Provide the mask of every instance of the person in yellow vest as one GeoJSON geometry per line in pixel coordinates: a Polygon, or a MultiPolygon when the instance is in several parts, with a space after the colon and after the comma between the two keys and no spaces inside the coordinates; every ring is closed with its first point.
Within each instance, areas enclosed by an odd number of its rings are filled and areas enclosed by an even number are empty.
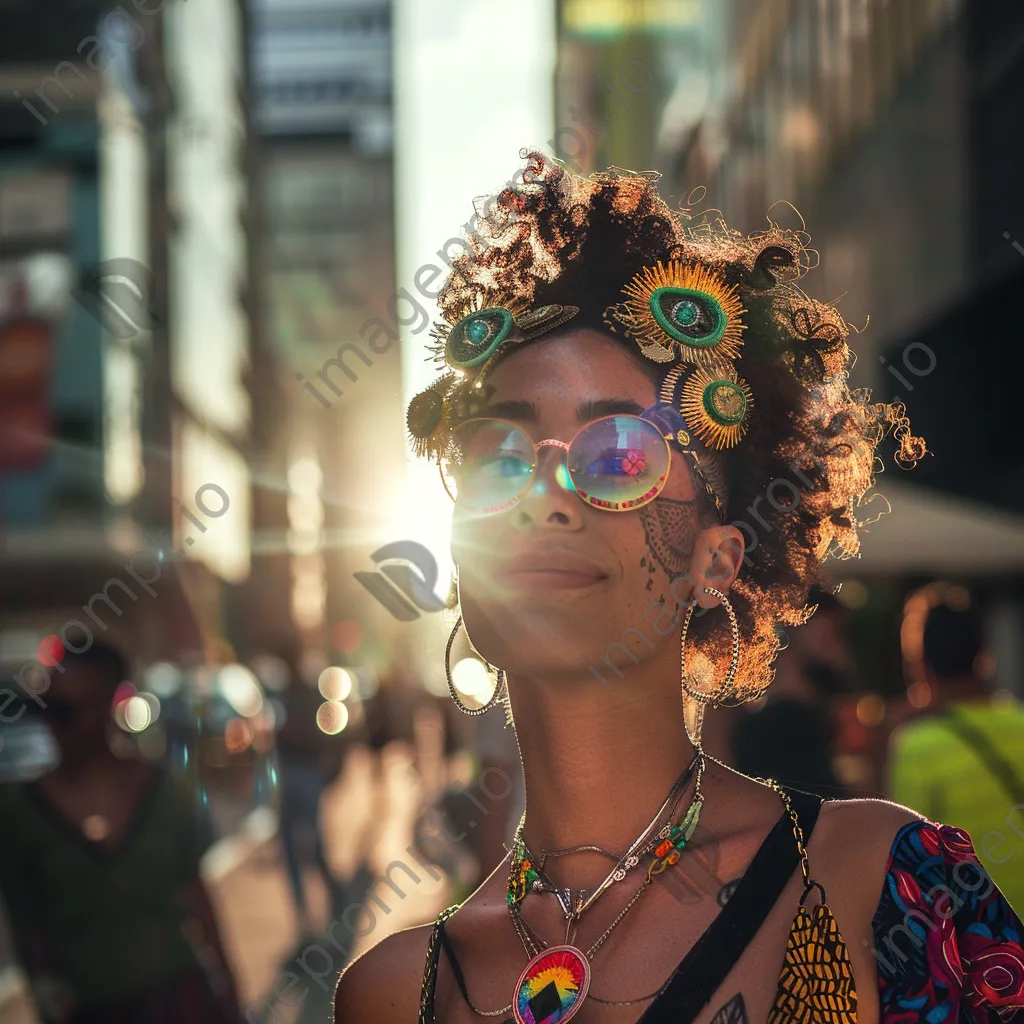
{"type": "Polygon", "coordinates": [[[934,695],[931,713],[915,719],[895,731],[890,742],[890,798],[934,820],[942,820],[967,830],[973,837],[980,860],[1013,908],[1024,911],[1024,706],[1014,700],[994,700],[978,672],[984,637],[977,617],[971,610],[951,606],[942,600],[926,613],[922,639],[924,676],[934,695]]]}

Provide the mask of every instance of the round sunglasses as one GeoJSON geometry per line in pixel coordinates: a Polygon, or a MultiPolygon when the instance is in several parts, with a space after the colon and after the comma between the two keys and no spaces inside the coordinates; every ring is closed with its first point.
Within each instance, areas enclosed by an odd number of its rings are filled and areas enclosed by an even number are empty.
{"type": "Polygon", "coordinates": [[[647,505],[665,488],[671,464],[670,436],[653,423],[637,415],[617,414],[599,418],[583,426],[569,443],[552,438],[534,442],[519,425],[502,419],[469,419],[460,424],[453,433],[455,454],[443,462],[442,473],[455,482],[459,505],[479,514],[501,513],[515,504],[534,486],[542,447],[557,447],[566,454],[556,469],[556,480],[564,489],[574,491],[587,505],[609,511],[628,511],[647,505]]]}

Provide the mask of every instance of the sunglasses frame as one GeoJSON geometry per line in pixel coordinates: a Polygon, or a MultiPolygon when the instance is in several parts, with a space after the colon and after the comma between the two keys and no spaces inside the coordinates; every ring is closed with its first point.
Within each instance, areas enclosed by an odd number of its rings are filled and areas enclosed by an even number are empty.
{"type": "MultiPolygon", "coordinates": [[[[594,419],[581,427],[569,442],[551,438],[534,441],[520,424],[497,417],[477,417],[465,420],[458,425],[457,431],[472,423],[490,423],[505,424],[523,434],[533,447],[534,457],[528,481],[514,497],[499,505],[477,511],[481,515],[495,515],[514,507],[528,492],[535,482],[540,459],[540,449],[544,447],[557,447],[565,453],[564,465],[573,490],[586,505],[609,512],[629,512],[649,504],[663,491],[669,478],[672,464],[672,449],[670,443],[674,435],[664,434],[657,424],[641,415],[625,413],[616,413],[594,419]],[[624,418],[639,421],[652,429],[661,439],[666,451],[666,466],[658,481],[640,497],[624,502],[609,502],[590,496],[578,487],[568,464],[568,455],[571,448],[583,432],[604,421],[624,418]]],[[[448,486],[443,466],[439,466],[443,485],[450,498],[457,501],[448,486]]]]}

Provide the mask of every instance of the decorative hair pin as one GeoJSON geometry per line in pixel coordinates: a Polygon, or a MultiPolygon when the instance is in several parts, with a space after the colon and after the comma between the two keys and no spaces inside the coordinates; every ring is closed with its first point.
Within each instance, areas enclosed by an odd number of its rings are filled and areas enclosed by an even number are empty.
{"type": "Polygon", "coordinates": [[[753,401],[749,386],[731,371],[728,375],[712,374],[698,367],[690,375],[683,387],[680,399],[680,410],[697,437],[711,449],[721,450],[735,447],[747,432],[749,411],[753,401]]]}
{"type": "Polygon", "coordinates": [[[611,314],[639,346],[645,357],[657,362],[671,362],[681,359],[709,370],[719,369],[739,356],[745,326],[741,320],[744,310],[735,286],[729,286],[715,273],[700,265],[688,265],[675,261],[664,264],[660,261],[653,267],[643,268],[624,288],[625,302],[611,310],[611,314]]]}
{"type": "Polygon", "coordinates": [[[624,288],[626,301],[606,312],[608,326],[620,325],[638,345],[645,357],[660,363],[679,361],[666,375],[661,391],[661,402],[677,406],[688,427],[707,448],[717,451],[735,447],[746,433],[753,399],[749,386],[737,375],[733,362],[741,352],[744,309],[735,286],[728,286],[716,273],[700,265],[689,265],[673,260],[666,265],[660,261],[653,267],[642,268],[624,288]]]}
{"type": "Polygon", "coordinates": [[[551,330],[569,320],[579,312],[578,307],[555,304],[532,309],[523,302],[517,300],[501,305],[484,306],[481,299],[478,308],[460,310],[461,316],[453,322],[436,323],[430,332],[435,344],[431,347],[437,359],[453,369],[463,371],[481,371],[505,343],[519,343],[551,330]]]}
{"type": "Polygon", "coordinates": [[[447,373],[411,400],[407,409],[406,420],[412,446],[418,456],[423,457],[427,455],[438,456],[444,451],[450,432],[450,396],[460,380],[456,373],[447,373]]]}
{"type": "Polygon", "coordinates": [[[413,398],[407,410],[407,425],[414,452],[438,460],[448,452],[454,423],[473,414],[475,408],[485,403],[489,389],[483,386],[483,378],[503,348],[536,337],[572,319],[580,310],[575,306],[553,304],[532,308],[520,300],[507,301],[497,296],[480,295],[471,307],[458,310],[450,319],[434,325],[430,335],[434,342],[430,347],[436,360],[451,370],[413,398]]]}

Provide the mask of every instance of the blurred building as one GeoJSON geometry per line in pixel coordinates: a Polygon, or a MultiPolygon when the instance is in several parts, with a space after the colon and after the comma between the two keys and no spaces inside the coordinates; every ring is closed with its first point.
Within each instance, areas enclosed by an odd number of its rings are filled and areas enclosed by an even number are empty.
{"type": "MultiPolygon", "coordinates": [[[[860,334],[850,382],[888,401],[902,401],[934,454],[910,473],[888,471],[878,484],[894,512],[865,535],[862,559],[833,565],[838,578],[848,580],[841,597],[855,612],[852,625],[864,696],[848,708],[843,742],[850,753],[877,758],[888,723],[928,706],[905,702],[899,638],[904,595],[936,576],[964,585],[984,610],[994,662],[993,685],[1024,695],[1024,458],[1017,443],[1016,404],[1000,397],[1024,372],[1017,307],[1024,284],[1024,196],[1014,184],[1024,157],[1024,8],[1011,0],[831,0],[822,3],[754,0],[560,0],[557,132],[550,149],[576,171],[613,165],[662,171],[662,195],[695,216],[720,209],[730,226],[748,233],[767,227],[766,215],[786,226],[809,229],[817,267],[807,281],[813,295],[832,300],[860,334]]],[[[886,507],[881,500],[863,514],[867,520],[886,507]]]]}
{"type": "Polygon", "coordinates": [[[248,361],[244,74],[240,5],[234,0],[201,3],[136,1],[116,7],[84,2],[39,5],[7,0],[0,5],[0,358],[3,373],[0,529],[3,539],[3,633],[14,646],[5,656],[20,658],[33,635],[57,634],[74,648],[114,628],[142,659],[194,657],[230,636],[238,585],[250,572],[249,476],[245,461],[252,414],[244,380],[248,361]]]}
{"type": "MultiPolygon", "coordinates": [[[[251,345],[243,12],[240,0],[129,0],[117,6],[88,0],[0,0],[0,687],[22,694],[24,707],[6,700],[0,732],[0,779],[29,778],[52,766],[54,754],[44,726],[24,709],[45,703],[46,669],[68,649],[82,651],[101,639],[123,648],[150,693],[120,703],[120,740],[131,732],[145,755],[191,770],[197,801],[207,811],[207,793],[195,770],[227,763],[233,729],[267,749],[267,726],[258,716],[259,685],[243,675],[210,671],[245,643],[247,624],[238,611],[251,555],[249,450],[255,416],[247,385],[251,345]],[[257,694],[241,712],[229,706],[232,688],[257,694]],[[128,722],[123,710],[131,701],[148,710],[144,721],[128,722]]],[[[0,925],[0,1003],[16,994],[0,925]]],[[[247,806],[244,793],[227,814],[214,814],[218,830],[233,829],[247,806]]]]}
{"type": "Polygon", "coordinates": [[[260,637],[272,646],[286,643],[291,632],[329,661],[382,665],[388,660],[382,636],[394,623],[351,577],[354,571],[373,566],[368,554],[383,542],[402,539],[382,533],[404,462],[400,370],[394,264],[391,37],[389,4],[378,0],[252,0],[250,50],[253,81],[252,122],[258,145],[260,351],[254,375],[254,396],[265,412],[256,459],[260,469],[255,510],[257,564],[249,601],[260,637]]]}

